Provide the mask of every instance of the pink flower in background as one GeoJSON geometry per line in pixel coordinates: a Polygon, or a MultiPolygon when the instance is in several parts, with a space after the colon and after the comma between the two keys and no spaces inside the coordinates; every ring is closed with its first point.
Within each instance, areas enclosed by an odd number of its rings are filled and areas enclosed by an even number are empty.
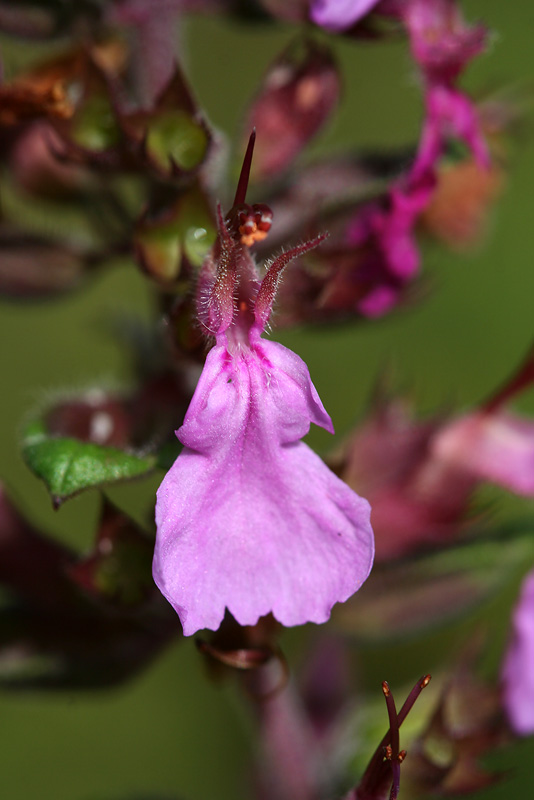
{"type": "Polygon", "coordinates": [[[433,172],[428,172],[416,180],[407,179],[394,185],[389,192],[385,205],[370,204],[357,215],[347,231],[347,242],[354,247],[366,247],[366,254],[361,276],[362,282],[367,284],[367,291],[358,304],[358,310],[367,317],[378,317],[389,311],[397,303],[398,297],[404,286],[419,270],[420,256],[415,234],[416,221],[429,203],[434,190],[435,181],[433,172]]]}
{"type": "Polygon", "coordinates": [[[260,617],[271,612],[284,626],[326,621],[334,604],[350,597],[370,574],[374,550],[369,505],[333,474],[312,450],[300,441],[312,422],[332,432],[332,424],[312,383],[305,363],[295,354],[278,343],[263,340],[262,333],[269,318],[281,272],[290,260],[316,246],[324,236],[278,256],[261,279],[247,247],[265,236],[272,218],[266,206],[246,206],[244,202],[252,151],[251,139],[234,205],[226,221],[219,216],[219,235],[212,254],[203,266],[199,291],[199,319],[215,339],[182,427],[176,434],[185,447],[159,488],[156,509],[157,535],[153,569],[156,584],[178,613],[187,636],[202,628],[218,629],[227,608],[241,625],[254,625],[260,617]]]}
{"type": "Polygon", "coordinates": [[[481,411],[463,417],[447,426],[436,440],[434,446],[435,453],[442,461],[463,469],[479,480],[489,481],[520,495],[534,496],[534,421],[525,419],[503,412],[485,413],[481,411]]]}
{"type": "Polygon", "coordinates": [[[334,32],[346,30],[360,20],[375,7],[380,0],[312,0],[311,4],[310,15],[312,21],[324,28],[334,32]]]}
{"type": "Polygon", "coordinates": [[[370,417],[357,428],[330,460],[332,467],[355,490],[364,493],[372,506],[377,561],[390,560],[418,550],[456,539],[469,524],[469,509],[476,489],[481,483],[491,482],[518,495],[534,497],[534,420],[518,417],[505,409],[506,403],[534,383],[534,354],[530,354],[521,366],[488,401],[469,413],[450,419],[435,417],[418,420],[412,417],[410,405],[398,398],[379,398],[370,417]]]}
{"type": "Polygon", "coordinates": [[[444,427],[439,436],[435,440],[433,450],[437,458],[458,470],[462,470],[476,479],[489,481],[520,495],[534,496],[534,421],[514,415],[506,410],[505,405],[519,393],[534,383],[534,352],[531,352],[518,370],[504,385],[501,389],[476,411],[464,416],[444,427]]]}
{"type": "Polygon", "coordinates": [[[503,696],[504,706],[511,726],[518,735],[534,734],[534,571],[531,571],[523,581],[517,605],[513,614],[511,639],[503,662],[502,675],[503,696]]]}
{"type": "Polygon", "coordinates": [[[371,415],[351,435],[330,460],[332,467],[352,488],[365,494],[372,504],[376,552],[376,561],[381,562],[398,558],[415,551],[452,541],[459,536],[465,523],[467,509],[477,481],[463,470],[448,465],[437,458],[432,447],[434,439],[444,424],[438,417],[417,420],[413,418],[409,404],[399,398],[379,399],[371,415]]]}
{"type": "Polygon", "coordinates": [[[421,70],[425,93],[425,121],[413,172],[415,178],[435,168],[437,161],[442,154],[448,138],[455,137],[467,145],[480,165],[489,166],[489,153],[481,131],[477,112],[470,98],[456,87],[455,83],[471,59],[483,51],[486,41],[486,30],[482,25],[466,26],[460,10],[455,0],[409,0],[398,6],[400,16],[410,38],[412,56],[421,70]]]}

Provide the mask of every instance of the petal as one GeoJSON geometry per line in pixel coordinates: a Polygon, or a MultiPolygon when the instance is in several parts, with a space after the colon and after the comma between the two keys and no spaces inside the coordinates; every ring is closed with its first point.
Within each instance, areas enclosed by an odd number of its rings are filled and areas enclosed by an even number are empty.
{"type": "Polygon", "coordinates": [[[384,284],[372,288],[358,304],[358,311],[363,315],[370,318],[377,318],[384,315],[392,309],[398,301],[401,288],[384,284]]]}
{"type": "Polygon", "coordinates": [[[205,454],[230,448],[247,423],[247,415],[263,416],[265,424],[270,427],[269,434],[280,443],[295,442],[308,433],[311,422],[333,433],[332,423],[311,380],[306,364],[294,353],[280,344],[263,340],[256,336],[253,350],[237,350],[233,355],[228,352],[224,334],[218,343],[208,354],[204,368],[182,426],[177,433],[178,438],[188,448],[205,454]],[[261,394],[254,402],[250,395],[251,389],[248,365],[251,360],[257,364],[261,375],[259,390],[261,394]]]}
{"type": "Polygon", "coordinates": [[[504,660],[502,675],[504,704],[511,726],[517,734],[526,735],[534,733],[534,570],[527,575],[522,585],[518,604],[514,612],[512,624],[512,638],[504,660]]]}
{"type": "Polygon", "coordinates": [[[518,494],[528,496],[534,495],[534,423],[530,421],[499,412],[500,413],[469,415],[447,426],[436,438],[434,445],[434,451],[438,457],[472,473],[476,478],[493,482],[518,494]]]}
{"type": "Polygon", "coordinates": [[[369,505],[331,472],[316,454],[298,440],[308,430],[310,419],[326,427],[329,420],[311,382],[303,361],[277,343],[260,341],[255,347],[230,356],[221,344],[212,350],[179,436],[186,446],[159,488],[156,512],[158,531],[153,569],[156,583],[178,613],[187,636],[202,628],[217,629],[227,607],[241,625],[251,625],[270,611],[284,626],[326,621],[335,602],[343,601],[356,591],[370,572],[373,556],[373,538],[369,520],[369,505]]]}
{"type": "Polygon", "coordinates": [[[483,135],[475,106],[468,96],[457,90],[447,86],[437,84],[429,90],[427,102],[430,121],[440,130],[442,137],[455,136],[465,143],[471,150],[479,166],[488,168],[490,163],[488,148],[483,135]]]}
{"type": "Polygon", "coordinates": [[[348,29],[368,13],[376,5],[379,0],[312,0],[310,14],[312,21],[326,29],[334,32],[341,31],[348,29]]]}

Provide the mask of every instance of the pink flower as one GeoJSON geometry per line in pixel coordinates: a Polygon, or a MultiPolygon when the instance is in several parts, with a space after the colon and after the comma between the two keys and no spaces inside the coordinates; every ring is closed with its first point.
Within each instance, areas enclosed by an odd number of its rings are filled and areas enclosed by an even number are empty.
{"type": "Polygon", "coordinates": [[[494,396],[489,399],[479,410],[464,416],[444,427],[434,442],[434,454],[444,463],[457,469],[461,469],[476,479],[490,481],[519,495],[534,496],[534,421],[514,415],[506,410],[505,405],[520,392],[534,383],[534,350],[517,371],[494,396]]]}
{"type": "Polygon", "coordinates": [[[365,247],[364,263],[360,268],[360,278],[367,291],[358,303],[358,310],[367,317],[379,317],[386,313],[395,305],[404,286],[412,279],[419,269],[420,257],[414,229],[420,215],[429,203],[433,193],[435,182],[433,173],[429,172],[416,180],[409,178],[392,186],[384,205],[370,204],[357,215],[347,231],[347,240],[352,247],[365,247]]]}
{"type": "Polygon", "coordinates": [[[416,178],[434,168],[443,151],[447,139],[453,136],[464,142],[472,151],[479,164],[489,166],[489,154],[480,126],[476,110],[469,97],[455,87],[455,82],[472,58],[482,52],[485,46],[486,32],[482,25],[467,26],[455,0],[409,0],[399,6],[398,12],[409,35],[413,58],[420,68],[425,86],[425,99],[426,113],[422,136],[412,174],[416,178]]]}
{"type": "Polygon", "coordinates": [[[447,426],[435,441],[435,453],[442,461],[463,469],[478,479],[489,481],[505,488],[519,495],[534,496],[534,422],[503,412],[486,413],[482,411],[465,416],[447,426]]]}
{"type": "MultiPolygon", "coordinates": [[[[436,169],[449,137],[456,137],[467,145],[480,165],[489,166],[488,150],[480,128],[477,112],[470,99],[455,86],[455,81],[470,59],[484,49],[485,31],[481,26],[467,27],[454,0],[383,0],[378,4],[377,12],[398,18],[404,26],[410,39],[412,54],[422,74],[425,97],[425,119],[416,155],[408,173],[391,186],[383,205],[372,204],[362,209],[348,230],[348,242],[356,247],[364,248],[363,265],[359,265],[359,280],[367,289],[358,303],[358,311],[367,317],[379,317],[391,310],[397,303],[405,287],[419,271],[420,256],[415,229],[420,216],[430,204],[436,185],[436,169]]],[[[332,20],[347,20],[345,3],[332,0],[323,7],[332,26],[332,20]]],[[[315,15],[315,21],[324,25],[315,15]]]]}
{"type": "Polygon", "coordinates": [[[452,84],[461,73],[471,59],[482,52],[485,46],[486,30],[482,25],[466,26],[458,2],[454,0],[401,0],[397,4],[397,14],[403,21],[411,40],[412,55],[429,81],[452,84]]]}
{"type": "Polygon", "coordinates": [[[512,728],[519,735],[534,734],[534,573],[534,569],[525,578],[522,585],[518,602],[513,614],[512,625],[512,635],[504,661],[502,671],[503,701],[512,728]]]}
{"type": "Polygon", "coordinates": [[[513,415],[506,407],[509,401],[534,383],[534,351],[484,404],[464,415],[448,419],[437,417],[421,420],[412,419],[410,406],[400,399],[378,399],[373,414],[350,437],[330,461],[336,472],[353,488],[364,493],[372,505],[377,561],[390,560],[422,548],[453,541],[464,531],[469,523],[469,508],[475,490],[482,483],[491,482],[518,495],[534,497],[534,421],[513,415]]]}
{"type": "Polygon", "coordinates": [[[185,447],[159,488],[156,509],[157,535],[153,571],[157,585],[179,614],[186,636],[202,628],[218,629],[227,608],[241,625],[254,625],[261,616],[272,613],[284,626],[327,621],[333,604],[349,599],[370,573],[374,549],[368,504],[335,476],[309,447],[300,441],[312,422],[333,432],[332,424],[311,381],[306,365],[298,356],[281,345],[262,339],[282,271],[289,261],[318,244],[324,236],[279,256],[270,266],[262,280],[247,247],[264,237],[271,221],[268,208],[243,204],[252,151],[249,145],[234,207],[225,221],[219,216],[219,234],[213,252],[203,267],[199,290],[199,318],[215,339],[182,427],[176,433],[185,447]]]}

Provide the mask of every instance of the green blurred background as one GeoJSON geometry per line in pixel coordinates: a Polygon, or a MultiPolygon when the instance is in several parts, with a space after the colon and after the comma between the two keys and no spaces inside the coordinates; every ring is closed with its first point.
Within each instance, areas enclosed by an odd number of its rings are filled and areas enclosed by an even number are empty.
{"type": "MultiPolygon", "coordinates": [[[[188,797],[192,800],[239,800],[248,796],[246,765],[253,749],[250,726],[231,685],[215,687],[207,678],[192,640],[172,648],[136,681],[116,691],[86,694],[0,694],[1,792],[8,800],[111,800],[155,795],[188,797]]],[[[420,408],[427,411],[448,403],[458,408],[477,401],[503,380],[534,340],[534,140],[531,115],[512,158],[508,184],[494,214],[488,237],[475,252],[459,255],[434,247],[425,248],[424,270],[432,291],[421,306],[380,322],[323,330],[300,330],[274,335],[306,359],[315,383],[340,435],[362,416],[377,375],[390,365],[402,386],[412,389],[420,408]]],[[[115,312],[150,320],[154,303],[151,288],[133,265],[125,263],[106,274],[82,293],[44,304],[0,304],[2,399],[0,473],[27,514],[53,534],[81,548],[90,546],[99,508],[96,492],[70,501],[58,512],[53,511],[46,491],[24,466],[18,451],[18,436],[26,415],[59,388],[83,387],[100,383],[119,385],[130,379],[122,351],[109,336],[108,320],[115,312]]],[[[336,43],[345,76],[345,100],[340,114],[314,146],[316,150],[369,145],[386,147],[414,141],[420,124],[421,98],[405,43],[336,43]]],[[[238,26],[214,18],[183,21],[180,33],[181,57],[198,96],[214,125],[233,138],[238,134],[244,109],[267,65],[294,34],[290,26],[238,26]]],[[[467,19],[483,19],[494,32],[488,52],[469,69],[464,85],[477,93],[510,83],[525,82],[534,98],[534,6],[530,0],[467,0],[463,3],[467,19]]],[[[363,648],[359,679],[377,695],[384,677],[397,687],[447,662],[481,619],[492,625],[491,636],[498,645],[504,640],[506,617],[516,587],[512,586],[466,622],[426,639],[406,642],[395,649],[363,648]]],[[[526,741],[494,763],[518,770],[509,782],[477,796],[482,799],[528,796],[534,741],[526,741]]],[[[113,490],[114,501],[140,514],[162,476],[154,480],[113,490]]],[[[296,663],[307,631],[287,632],[284,645],[296,663]]],[[[332,446],[325,432],[313,432],[309,442],[320,451],[332,446]]],[[[534,509],[534,503],[507,503],[511,514],[534,509]]],[[[534,401],[526,398],[521,407],[534,413],[534,401]]]]}

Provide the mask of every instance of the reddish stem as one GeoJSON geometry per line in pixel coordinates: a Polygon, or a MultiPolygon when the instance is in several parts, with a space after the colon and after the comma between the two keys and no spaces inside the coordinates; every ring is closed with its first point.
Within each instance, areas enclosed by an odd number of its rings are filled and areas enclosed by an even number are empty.
{"type": "Polygon", "coordinates": [[[482,409],[483,413],[491,413],[497,409],[506,402],[522,391],[529,385],[534,383],[534,347],[532,347],[528,353],[526,358],[512,377],[508,379],[504,385],[482,405],[482,409]]]}

